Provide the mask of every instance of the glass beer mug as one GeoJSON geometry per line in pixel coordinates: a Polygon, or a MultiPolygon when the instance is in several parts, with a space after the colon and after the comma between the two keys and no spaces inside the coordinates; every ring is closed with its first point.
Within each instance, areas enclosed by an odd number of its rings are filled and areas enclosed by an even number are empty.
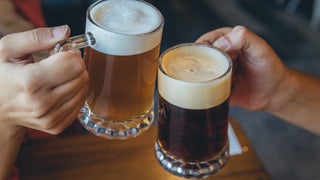
{"type": "Polygon", "coordinates": [[[204,178],[217,172],[225,165],[229,157],[228,126],[229,99],[231,88],[232,61],[229,56],[224,52],[219,49],[208,45],[192,43],[186,43],[171,48],[164,52],[160,57],[158,73],[159,113],[158,111],[158,133],[157,140],[155,144],[155,151],[156,157],[162,167],[171,173],[184,178],[204,178]]]}
{"type": "Polygon", "coordinates": [[[152,123],[154,118],[154,92],[159,53],[164,21],[161,13],[152,5],[143,1],[135,0],[101,0],[93,4],[88,8],[86,18],[86,33],[78,36],[72,37],[63,42],[59,43],[56,47],[56,51],[65,51],[73,48],[77,49],[84,48],[84,58],[90,78],[89,83],[89,93],[84,106],[79,113],[79,119],[82,125],[89,131],[96,135],[111,139],[125,139],[139,135],[143,131],[147,130],[152,123]]]}

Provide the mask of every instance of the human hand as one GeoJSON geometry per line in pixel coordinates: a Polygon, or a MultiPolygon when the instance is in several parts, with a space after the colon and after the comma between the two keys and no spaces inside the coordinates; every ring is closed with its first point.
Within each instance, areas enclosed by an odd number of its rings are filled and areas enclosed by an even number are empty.
{"type": "Polygon", "coordinates": [[[221,28],[207,33],[201,36],[196,42],[200,43],[204,43],[216,46],[226,51],[230,56],[233,61],[234,69],[232,84],[232,91],[230,97],[230,104],[240,106],[249,110],[260,110],[273,111],[273,110],[281,107],[286,100],[281,98],[289,98],[285,96],[278,96],[282,93],[285,93],[286,89],[287,78],[289,77],[289,72],[272,48],[261,38],[242,26],[237,26],[233,28],[221,28]]]}
{"type": "Polygon", "coordinates": [[[53,134],[57,134],[63,131],[75,118],[84,102],[88,87],[88,74],[85,69],[85,65],[78,50],[72,50],[55,54],[39,62],[34,63],[31,53],[43,50],[52,49],[56,43],[64,39],[70,35],[68,26],[61,26],[53,28],[42,28],[15,34],[11,34],[4,37],[0,40],[0,113],[0,130],[10,133],[20,132],[26,127],[42,131],[53,134]]]}

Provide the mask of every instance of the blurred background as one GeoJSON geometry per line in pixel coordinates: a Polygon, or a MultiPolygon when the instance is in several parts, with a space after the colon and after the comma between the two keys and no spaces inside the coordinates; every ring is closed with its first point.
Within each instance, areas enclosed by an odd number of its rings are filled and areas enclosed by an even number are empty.
{"type": "MultiPolygon", "coordinates": [[[[191,42],[195,41],[200,35],[214,29],[227,26],[243,25],[266,40],[275,50],[286,65],[298,69],[320,76],[320,0],[160,0],[147,0],[161,11],[165,19],[165,25],[162,43],[161,47],[161,51],[180,43],[191,42]]],[[[292,125],[274,116],[264,112],[254,112],[245,110],[238,107],[231,107],[230,115],[234,117],[239,121],[265,167],[272,179],[277,180],[289,179],[294,180],[319,179],[320,175],[320,137],[292,125]]],[[[45,20],[48,26],[53,26],[67,24],[71,27],[72,35],[83,33],[85,24],[85,16],[86,8],[95,0],[40,0],[41,6],[45,20]]]]}

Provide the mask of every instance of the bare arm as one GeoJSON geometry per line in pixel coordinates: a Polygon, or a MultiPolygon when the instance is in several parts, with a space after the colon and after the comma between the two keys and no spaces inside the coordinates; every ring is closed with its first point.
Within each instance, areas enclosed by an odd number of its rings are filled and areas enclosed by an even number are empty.
{"type": "Polygon", "coordinates": [[[221,28],[207,33],[200,37],[197,42],[212,44],[223,49],[230,55],[233,60],[234,65],[234,69],[232,89],[230,100],[231,105],[237,105],[249,110],[261,110],[269,112],[287,121],[320,135],[320,79],[312,75],[286,67],[271,47],[261,38],[242,26],[237,26],[233,28],[221,28]]]}
{"type": "Polygon", "coordinates": [[[289,76],[283,84],[283,86],[273,95],[272,100],[265,110],[279,117],[314,133],[320,135],[320,78],[314,76],[310,74],[296,70],[288,68],[288,72],[289,76]]]}
{"type": "Polygon", "coordinates": [[[0,179],[7,179],[12,171],[13,166],[21,144],[25,133],[25,129],[21,128],[19,131],[17,127],[16,131],[11,129],[11,132],[8,132],[8,130],[0,130],[0,147],[1,145],[0,152],[0,160],[1,158],[0,165],[0,179]]]}

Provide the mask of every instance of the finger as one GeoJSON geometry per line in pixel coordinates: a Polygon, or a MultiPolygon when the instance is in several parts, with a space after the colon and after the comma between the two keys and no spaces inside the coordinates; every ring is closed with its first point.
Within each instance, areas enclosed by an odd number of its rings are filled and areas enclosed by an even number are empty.
{"type": "Polygon", "coordinates": [[[51,119],[55,120],[45,131],[51,134],[57,134],[61,133],[64,129],[70,125],[77,116],[79,112],[85,101],[85,99],[84,98],[88,90],[84,87],[76,96],[69,101],[66,102],[60,106],[53,110],[51,114],[47,114],[52,117],[54,117],[51,119]]]}
{"type": "Polygon", "coordinates": [[[34,109],[29,112],[35,111],[38,117],[40,118],[47,114],[54,109],[69,101],[76,96],[79,92],[83,91],[83,89],[87,91],[88,89],[88,81],[89,79],[88,74],[85,70],[81,75],[81,76],[67,83],[57,87],[51,90],[52,89],[45,89],[40,92],[36,93],[34,98],[39,103],[34,105],[31,101],[30,108],[34,109]]]}
{"type": "Polygon", "coordinates": [[[224,36],[223,36],[214,42],[213,45],[218,47],[228,52],[235,52],[240,51],[249,53],[253,55],[254,54],[261,54],[263,51],[267,51],[265,49],[257,48],[257,45],[265,47],[269,47],[269,45],[261,38],[246,28],[242,26],[237,26],[233,28],[231,32],[230,32],[224,36]],[[256,45],[256,46],[252,46],[253,44],[256,45]]]}
{"type": "Polygon", "coordinates": [[[11,58],[8,60],[12,63],[21,64],[25,65],[27,64],[34,63],[34,59],[32,55],[33,54],[27,54],[27,55],[17,58],[11,58]]]}
{"type": "Polygon", "coordinates": [[[35,52],[52,48],[56,43],[63,40],[70,35],[70,30],[68,26],[64,25],[65,26],[60,26],[52,28],[40,28],[28,31],[17,33],[10,34],[4,37],[0,41],[0,53],[2,57],[2,60],[6,60],[10,58],[18,58],[34,52],[35,52]]]}
{"type": "Polygon", "coordinates": [[[66,113],[67,116],[63,118],[64,120],[54,128],[48,130],[48,133],[55,134],[59,134],[69,126],[71,125],[69,124],[73,124],[72,123],[77,117],[84,103],[84,101],[79,103],[78,103],[70,113],[66,113]]]}
{"type": "Polygon", "coordinates": [[[24,67],[24,77],[23,81],[25,87],[27,87],[29,91],[34,92],[42,88],[53,88],[68,82],[78,77],[86,70],[84,62],[81,57],[81,54],[79,50],[72,50],[65,52],[59,53],[49,57],[37,63],[29,64],[24,67]]]}
{"type": "Polygon", "coordinates": [[[209,32],[203,35],[196,40],[197,43],[203,43],[211,45],[213,44],[213,42],[223,36],[224,36],[232,31],[232,28],[226,27],[222,28],[220,28],[209,32]]]}
{"type": "Polygon", "coordinates": [[[70,51],[58,53],[51,56],[47,59],[41,61],[42,65],[43,73],[45,73],[46,74],[45,79],[51,80],[50,85],[53,87],[59,86],[74,79],[79,77],[85,70],[86,72],[86,67],[84,62],[81,56],[81,52],[78,50],[70,50],[70,51]]]}
{"type": "Polygon", "coordinates": [[[76,118],[76,116],[80,109],[83,105],[85,100],[84,100],[87,90],[86,88],[83,88],[69,101],[66,102],[60,106],[56,106],[55,108],[50,110],[48,113],[41,117],[35,117],[27,113],[23,121],[19,121],[19,125],[30,128],[34,129],[53,134],[57,134],[63,131],[71,121],[72,118],[76,118]],[[68,121],[69,122],[64,122],[64,121],[68,121]]]}
{"type": "Polygon", "coordinates": [[[87,71],[84,71],[81,75],[81,76],[67,83],[57,87],[53,89],[53,96],[54,98],[59,100],[59,103],[56,103],[56,106],[60,106],[71,99],[78,94],[78,92],[84,89],[88,90],[88,85],[89,77],[87,71]]]}
{"type": "Polygon", "coordinates": [[[56,135],[61,133],[67,128],[75,121],[73,120],[76,120],[80,110],[80,108],[84,105],[80,104],[75,107],[77,108],[74,108],[72,112],[67,114],[68,115],[64,118],[64,122],[63,120],[59,125],[60,126],[56,126],[56,128],[51,129],[47,131],[48,133],[52,134],[56,134],[56,135]]]}

